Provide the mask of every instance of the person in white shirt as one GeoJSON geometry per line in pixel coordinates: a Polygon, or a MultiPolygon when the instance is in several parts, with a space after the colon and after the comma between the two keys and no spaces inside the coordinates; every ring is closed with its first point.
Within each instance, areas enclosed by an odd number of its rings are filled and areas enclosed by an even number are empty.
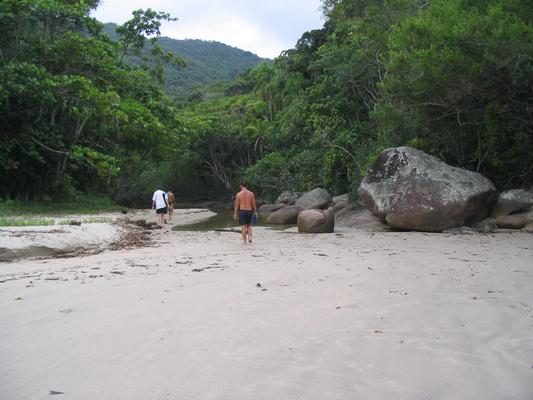
{"type": "Polygon", "coordinates": [[[155,209],[159,219],[158,222],[159,226],[162,227],[164,223],[164,218],[168,211],[168,204],[165,193],[162,189],[157,189],[154,193],[152,199],[152,209],[155,209]]]}

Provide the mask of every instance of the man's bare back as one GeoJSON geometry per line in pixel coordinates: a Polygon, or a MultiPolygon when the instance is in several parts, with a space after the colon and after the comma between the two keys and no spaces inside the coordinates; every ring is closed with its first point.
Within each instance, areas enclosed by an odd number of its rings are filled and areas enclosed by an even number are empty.
{"type": "Polygon", "coordinates": [[[245,210],[256,211],[255,198],[255,197],[254,193],[250,191],[245,188],[243,188],[236,196],[236,206],[237,210],[245,210]]]}

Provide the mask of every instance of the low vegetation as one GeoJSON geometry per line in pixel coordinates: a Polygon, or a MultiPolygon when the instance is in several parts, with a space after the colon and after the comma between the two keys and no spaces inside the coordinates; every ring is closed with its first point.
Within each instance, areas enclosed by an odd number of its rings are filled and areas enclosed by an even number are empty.
{"type": "Polygon", "coordinates": [[[124,210],[124,207],[118,206],[107,196],[99,195],[79,195],[66,201],[54,201],[50,198],[29,203],[28,202],[13,200],[0,200],[0,217],[4,220],[11,221],[14,217],[19,218],[24,218],[36,216],[40,217],[44,216],[47,221],[49,216],[53,216],[58,217],[73,214],[95,214],[105,212],[116,212],[124,210]]]}

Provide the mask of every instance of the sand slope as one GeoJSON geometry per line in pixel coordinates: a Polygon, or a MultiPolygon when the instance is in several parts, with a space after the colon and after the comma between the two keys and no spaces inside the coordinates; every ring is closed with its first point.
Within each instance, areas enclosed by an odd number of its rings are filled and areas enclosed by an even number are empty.
{"type": "Polygon", "coordinates": [[[456,236],[443,234],[346,232],[322,236],[289,234],[257,229],[254,245],[244,247],[235,233],[160,232],[158,247],[116,251],[80,258],[19,262],[0,265],[0,379],[2,400],[49,399],[50,390],[64,392],[57,399],[410,399],[528,399],[533,399],[533,236],[525,233],[456,236]]]}
{"type": "MultiPolygon", "coordinates": [[[[28,258],[50,257],[61,255],[66,255],[80,251],[104,250],[121,239],[128,230],[127,220],[143,220],[154,223],[158,220],[154,210],[134,210],[125,215],[118,213],[105,213],[96,215],[71,215],[46,218],[55,221],[55,225],[18,227],[14,226],[0,228],[0,262],[28,258]],[[92,219],[98,219],[106,221],[105,223],[87,223],[83,222],[92,219]],[[67,225],[69,221],[78,221],[80,226],[67,225]]],[[[206,209],[175,209],[174,225],[184,225],[199,222],[209,218],[216,214],[206,209]]],[[[21,217],[13,217],[12,220],[25,219],[21,217]]]]}

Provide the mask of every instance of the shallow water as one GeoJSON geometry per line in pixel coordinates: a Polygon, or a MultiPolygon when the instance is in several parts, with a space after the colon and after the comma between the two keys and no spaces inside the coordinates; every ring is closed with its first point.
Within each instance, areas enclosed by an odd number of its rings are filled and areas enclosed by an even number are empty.
{"type": "MultiPolygon", "coordinates": [[[[204,221],[192,224],[172,227],[174,231],[208,231],[218,229],[241,229],[237,222],[233,218],[233,211],[226,209],[214,209],[216,210],[210,210],[218,214],[204,221]]],[[[258,218],[258,222],[252,226],[260,226],[278,230],[282,230],[295,226],[293,225],[268,225],[262,218],[258,218]]]]}

